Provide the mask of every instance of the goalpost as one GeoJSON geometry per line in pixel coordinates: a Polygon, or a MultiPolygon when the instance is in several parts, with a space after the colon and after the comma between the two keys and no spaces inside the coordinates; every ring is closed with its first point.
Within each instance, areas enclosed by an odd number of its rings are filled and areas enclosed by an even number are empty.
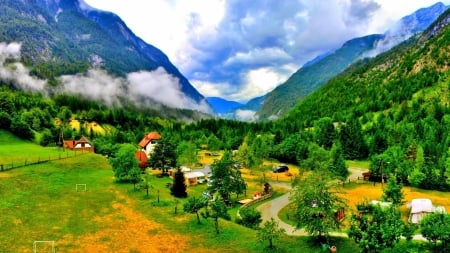
{"type": "Polygon", "coordinates": [[[86,184],[76,184],[76,192],[86,192],[86,184]]]}
{"type": "Polygon", "coordinates": [[[33,246],[33,253],[48,252],[55,253],[55,248],[54,246],[55,242],[53,241],[34,241],[33,246]],[[39,247],[39,249],[38,250],[38,245],[42,245],[40,244],[44,244],[43,246],[39,247]]]}

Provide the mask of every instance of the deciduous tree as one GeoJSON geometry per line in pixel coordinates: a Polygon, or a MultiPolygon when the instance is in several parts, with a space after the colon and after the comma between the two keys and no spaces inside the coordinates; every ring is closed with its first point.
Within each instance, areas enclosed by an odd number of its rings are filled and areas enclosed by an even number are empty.
{"type": "Polygon", "coordinates": [[[340,223],[335,216],[335,211],[345,206],[345,201],[340,197],[336,184],[330,183],[330,177],[323,171],[311,173],[303,179],[298,181],[293,190],[291,197],[293,201],[295,209],[294,214],[297,228],[304,228],[309,234],[317,236],[328,236],[329,231],[340,228],[340,223]]]}
{"type": "Polygon", "coordinates": [[[266,221],[260,231],[258,231],[258,237],[260,241],[268,241],[269,243],[269,248],[272,249],[274,248],[273,243],[273,241],[279,238],[286,231],[282,228],[279,228],[279,226],[278,222],[273,219],[275,218],[272,218],[268,221],[266,221]]]}
{"type": "Polygon", "coordinates": [[[186,200],[188,201],[184,203],[183,208],[184,211],[190,213],[195,213],[197,218],[197,223],[200,224],[201,224],[199,213],[200,209],[206,206],[207,200],[203,199],[205,198],[193,197],[191,197],[186,200]]]}
{"type": "Polygon", "coordinates": [[[122,182],[130,182],[132,179],[132,175],[135,175],[136,170],[132,170],[134,169],[140,170],[138,166],[138,162],[134,155],[137,149],[133,145],[129,144],[122,144],[119,148],[117,152],[114,157],[109,160],[111,164],[117,181],[122,182]]]}
{"type": "Polygon", "coordinates": [[[223,218],[228,220],[231,218],[230,217],[227,211],[227,208],[223,201],[218,198],[216,198],[208,203],[207,206],[205,213],[203,214],[205,218],[212,218],[214,222],[214,225],[216,234],[220,234],[219,227],[219,218],[223,218]]]}

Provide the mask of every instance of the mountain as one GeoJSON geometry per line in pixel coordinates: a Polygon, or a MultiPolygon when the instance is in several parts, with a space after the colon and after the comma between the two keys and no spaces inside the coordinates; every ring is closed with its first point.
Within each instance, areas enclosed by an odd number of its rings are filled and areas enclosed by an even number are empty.
{"type": "Polygon", "coordinates": [[[320,87],[332,78],[344,70],[351,64],[365,57],[373,57],[388,50],[394,46],[407,39],[414,34],[422,31],[427,27],[441,14],[449,7],[441,3],[438,3],[430,7],[421,9],[410,15],[403,18],[383,35],[371,35],[353,39],[344,43],[343,46],[332,53],[328,53],[319,56],[306,64],[296,72],[285,82],[266,95],[264,102],[260,110],[256,113],[256,117],[260,120],[273,120],[285,114],[299,101],[304,98],[309,94],[320,87]]]}
{"type": "MultiPolygon", "coordinates": [[[[415,135],[414,139],[409,139],[408,142],[433,140],[441,142],[450,141],[447,135],[440,137],[441,132],[448,128],[450,97],[449,85],[450,79],[448,72],[450,64],[450,10],[447,10],[430,26],[421,34],[415,36],[386,52],[374,58],[365,60],[353,65],[299,102],[282,120],[291,125],[296,124],[298,128],[303,128],[307,125],[311,125],[315,120],[325,117],[330,117],[336,121],[352,118],[360,119],[365,124],[366,132],[375,131],[379,128],[386,133],[382,136],[374,136],[373,138],[384,138],[388,141],[402,143],[401,138],[407,135],[397,131],[408,131],[415,135]],[[443,128],[432,133],[430,124],[442,124],[443,128]],[[385,129],[387,122],[391,122],[395,128],[389,130],[385,129]],[[433,133],[437,137],[431,137],[433,133]]],[[[431,149],[441,146],[424,144],[424,148],[431,149]]]]}
{"type": "MultiPolygon", "coordinates": [[[[122,96],[143,107],[156,107],[161,104],[166,106],[183,109],[191,109],[206,112],[212,112],[211,108],[204,98],[189,82],[171,62],[165,54],[157,48],[145,42],[134,34],[118,16],[112,13],[94,9],[81,0],[3,0],[0,12],[0,42],[11,43],[20,43],[20,56],[18,60],[28,67],[32,76],[48,81],[47,89],[53,88],[46,93],[62,92],[77,93],[84,97],[92,98],[92,91],[88,89],[94,87],[104,91],[108,88],[106,84],[117,83],[115,88],[120,90],[119,94],[112,95],[122,96]],[[79,80],[83,77],[93,84],[85,86],[72,84],[73,78],[65,77],[72,74],[79,80]],[[102,82],[105,78],[106,72],[110,80],[102,82]],[[94,85],[100,83],[100,88],[94,85]]],[[[115,101],[124,101],[122,97],[115,101]]]]}
{"type": "Polygon", "coordinates": [[[234,101],[225,100],[225,99],[217,97],[207,97],[206,99],[208,102],[213,108],[216,113],[222,114],[227,113],[241,106],[242,106],[242,104],[234,101]]]}

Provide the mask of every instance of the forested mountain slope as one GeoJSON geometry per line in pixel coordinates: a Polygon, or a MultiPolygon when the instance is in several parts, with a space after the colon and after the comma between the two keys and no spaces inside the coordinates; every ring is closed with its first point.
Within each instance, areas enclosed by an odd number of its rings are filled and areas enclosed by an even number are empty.
{"type": "Polygon", "coordinates": [[[437,3],[429,7],[420,9],[410,15],[406,16],[396,23],[392,28],[382,35],[370,35],[350,40],[343,44],[343,46],[335,51],[322,56],[306,64],[295,73],[285,82],[266,95],[264,102],[259,110],[256,114],[259,120],[275,119],[287,113],[296,103],[321,86],[333,77],[346,69],[349,65],[362,58],[375,56],[380,53],[388,50],[413,35],[423,31],[445,11],[448,7],[441,3],[437,3]]]}
{"type": "MultiPolygon", "coordinates": [[[[27,0],[23,1],[3,0],[0,12],[0,43],[20,43],[20,56],[17,60],[25,64],[30,70],[30,74],[46,81],[51,88],[59,86],[60,90],[68,90],[89,97],[78,84],[74,85],[70,84],[70,89],[64,86],[64,81],[59,78],[63,75],[86,75],[91,82],[105,79],[105,76],[89,69],[103,69],[113,76],[105,82],[111,83],[115,82],[114,78],[119,77],[126,79],[117,89],[122,89],[123,93],[134,94],[132,100],[142,106],[153,107],[157,104],[163,104],[170,107],[199,110],[205,112],[212,112],[211,108],[202,96],[177,69],[163,52],[153,46],[148,44],[134,34],[118,16],[112,13],[93,9],[81,0],[27,0]],[[164,101],[164,97],[176,97],[175,101],[164,101]]],[[[104,91],[112,87],[103,87],[104,91]]],[[[54,89],[48,93],[55,93],[54,89]]],[[[4,76],[0,77],[5,80],[4,76]]]]}
{"type": "Polygon", "coordinates": [[[405,181],[424,188],[447,189],[450,170],[450,89],[450,11],[447,11],[420,36],[415,37],[385,53],[373,59],[359,62],[298,103],[288,115],[277,123],[292,132],[303,131],[324,122],[333,122],[340,132],[339,139],[343,146],[347,158],[367,157],[367,151],[371,158],[371,172],[380,173],[380,161],[390,161],[391,167],[384,166],[384,174],[394,173],[405,181]],[[362,142],[361,135],[367,145],[367,150],[353,144],[362,142]]]}

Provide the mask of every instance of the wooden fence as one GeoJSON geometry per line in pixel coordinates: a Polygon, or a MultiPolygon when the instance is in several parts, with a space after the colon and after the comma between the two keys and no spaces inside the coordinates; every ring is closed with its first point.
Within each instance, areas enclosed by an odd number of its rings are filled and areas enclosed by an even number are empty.
{"type": "Polygon", "coordinates": [[[0,172],[5,171],[11,170],[17,168],[48,162],[53,161],[71,158],[79,156],[83,154],[83,152],[80,153],[82,154],[76,154],[80,151],[74,151],[70,153],[69,152],[65,152],[65,154],[51,155],[47,157],[38,157],[34,159],[28,159],[17,161],[13,160],[9,163],[0,164],[0,172]]]}

